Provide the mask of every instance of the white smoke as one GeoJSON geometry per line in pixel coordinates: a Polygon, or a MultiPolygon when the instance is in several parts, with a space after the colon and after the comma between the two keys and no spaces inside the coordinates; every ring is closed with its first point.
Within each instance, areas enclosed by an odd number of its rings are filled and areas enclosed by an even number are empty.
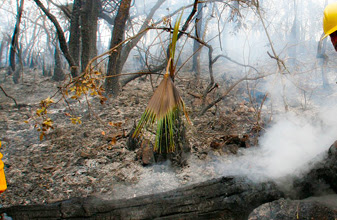
{"type": "Polygon", "coordinates": [[[174,169],[168,164],[160,164],[145,168],[136,185],[128,186],[123,185],[115,187],[114,198],[131,197],[161,192],[170,190],[190,184],[205,181],[209,179],[225,176],[245,176],[256,182],[274,180],[277,182],[284,177],[289,180],[293,177],[299,176],[310,170],[309,162],[322,160],[323,152],[327,151],[331,145],[337,138],[337,105],[326,107],[320,107],[318,112],[313,113],[313,108],[309,111],[298,114],[291,112],[284,113],[276,116],[272,124],[266,130],[259,140],[259,146],[252,147],[248,149],[241,149],[237,155],[229,156],[212,155],[211,151],[205,160],[201,160],[192,156],[189,160],[189,166],[182,170],[174,169]]]}
{"type": "Polygon", "coordinates": [[[289,175],[297,175],[301,172],[305,172],[310,168],[306,166],[310,160],[321,159],[319,156],[322,152],[326,151],[329,147],[337,138],[337,119],[334,115],[336,115],[337,107],[323,110],[315,116],[303,114],[288,113],[280,115],[276,118],[275,122],[265,133],[259,140],[260,146],[246,153],[243,157],[239,157],[236,163],[240,163],[240,160],[251,161],[250,170],[253,177],[258,173],[262,176],[268,177],[274,179],[289,175]]]}

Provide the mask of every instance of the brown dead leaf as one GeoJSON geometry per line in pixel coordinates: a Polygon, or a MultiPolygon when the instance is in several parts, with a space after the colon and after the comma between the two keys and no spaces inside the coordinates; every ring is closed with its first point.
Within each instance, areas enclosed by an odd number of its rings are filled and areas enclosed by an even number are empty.
{"type": "Polygon", "coordinates": [[[110,143],[111,145],[115,145],[117,141],[116,137],[113,137],[110,143]]]}

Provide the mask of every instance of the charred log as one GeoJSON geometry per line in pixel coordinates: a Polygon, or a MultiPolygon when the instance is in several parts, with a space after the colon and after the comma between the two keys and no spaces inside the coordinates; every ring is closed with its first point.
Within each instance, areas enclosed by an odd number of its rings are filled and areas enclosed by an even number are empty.
{"type": "Polygon", "coordinates": [[[242,177],[223,177],[171,191],[167,192],[128,199],[118,200],[103,200],[95,197],[81,198],[76,198],[45,205],[17,206],[0,209],[0,213],[5,213],[14,219],[18,219],[22,220],[29,219],[124,219],[208,219],[246,219],[252,210],[262,204],[282,198],[283,194],[274,183],[269,182],[259,183],[255,183],[242,177]]]}
{"type": "Polygon", "coordinates": [[[294,188],[298,193],[299,198],[305,198],[316,194],[324,188],[332,189],[337,194],[337,141],[335,141],[333,145],[330,147],[329,151],[324,153],[325,155],[321,161],[314,164],[314,168],[303,177],[298,179],[294,183],[294,188]]]}
{"type": "MultiPolygon", "coordinates": [[[[128,199],[116,200],[104,200],[96,197],[80,198],[75,198],[54,203],[42,205],[16,206],[0,209],[0,214],[5,213],[14,219],[95,219],[203,219],[248,219],[272,219],[270,215],[277,213],[281,216],[290,216],[292,220],[302,216],[304,220],[312,217],[319,220],[325,213],[326,219],[335,219],[330,217],[336,217],[336,208],[327,206],[321,203],[303,201],[279,200],[281,198],[285,197],[282,191],[272,182],[255,183],[243,177],[222,177],[222,178],[210,180],[167,192],[128,199]],[[262,204],[266,204],[254,211],[249,217],[249,215],[254,209],[262,204]],[[294,206],[298,215],[294,216],[294,206]],[[274,207],[271,211],[270,207],[274,207]]],[[[318,163],[312,164],[313,168],[303,177],[295,181],[294,189],[301,194],[295,195],[295,199],[313,196],[317,191],[317,186],[324,184],[337,192],[337,140],[325,154],[325,157],[318,163]]]]}

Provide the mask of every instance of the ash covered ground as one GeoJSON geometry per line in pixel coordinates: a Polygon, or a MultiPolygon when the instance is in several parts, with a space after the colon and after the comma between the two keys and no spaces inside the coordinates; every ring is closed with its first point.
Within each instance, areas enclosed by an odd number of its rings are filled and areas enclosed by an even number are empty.
{"type": "MultiPolygon", "coordinates": [[[[16,99],[19,109],[15,105],[13,101],[0,92],[0,139],[2,143],[1,152],[4,156],[5,170],[8,186],[7,191],[0,195],[0,203],[4,206],[50,203],[72,197],[99,196],[107,199],[124,198],[169,190],[181,186],[212,178],[221,175],[211,164],[218,160],[233,160],[227,155],[240,155],[244,148],[253,147],[257,139],[256,124],[256,112],[245,94],[245,85],[236,87],[223,101],[219,103],[202,116],[197,115],[200,108],[201,100],[193,95],[203,93],[202,89],[191,88],[192,79],[187,72],[182,74],[181,78],[175,81],[186,104],[193,125],[187,125],[187,135],[189,142],[190,152],[185,166],[175,166],[168,161],[152,165],[144,166],[142,160],[137,157],[138,149],[132,151],[128,149],[126,144],[129,133],[142,114],[153,92],[150,80],[142,78],[133,81],[124,87],[118,98],[108,97],[108,101],[102,106],[98,100],[90,99],[90,112],[85,100],[80,103],[70,100],[70,105],[77,116],[81,117],[82,124],[72,124],[67,114],[70,112],[65,103],[61,101],[50,108],[50,117],[54,122],[55,128],[48,133],[41,142],[38,133],[31,118],[35,113],[41,100],[53,95],[57,90],[59,83],[55,82],[49,77],[43,77],[41,71],[37,70],[25,69],[19,84],[15,85],[4,69],[0,74],[3,83],[1,85],[9,95],[16,99]],[[227,139],[235,137],[238,141],[233,143],[227,139]],[[109,126],[113,123],[117,123],[121,126],[109,126]]],[[[218,78],[220,87],[208,95],[207,103],[226,90],[226,78],[218,78]]],[[[161,77],[153,77],[154,86],[159,84],[161,77]]],[[[53,99],[56,101],[61,97],[57,96],[53,99]]],[[[207,85],[207,77],[203,83],[207,85]]],[[[260,125],[264,124],[259,120],[260,125]]]]}

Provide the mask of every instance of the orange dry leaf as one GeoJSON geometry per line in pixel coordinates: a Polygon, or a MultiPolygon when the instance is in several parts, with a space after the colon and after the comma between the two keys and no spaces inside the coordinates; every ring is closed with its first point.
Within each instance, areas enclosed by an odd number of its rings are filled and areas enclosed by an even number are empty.
{"type": "Polygon", "coordinates": [[[117,141],[116,137],[113,137],[110,143],[111,145],[115,145],[117,141]]]}
{"type": "Polygon", "coordinates": [[[114,123],[115,122],[109,122],[108,124],[113,127],[116,127],[120,128],[121,127],[123,123],[122,122],[118,122],[114,123]]]}
{"type": "Polygon", "coordinates": [[[45,133],[41,133],[39,138],[41,142],[43,140],[44,134],[45,133]]]}

